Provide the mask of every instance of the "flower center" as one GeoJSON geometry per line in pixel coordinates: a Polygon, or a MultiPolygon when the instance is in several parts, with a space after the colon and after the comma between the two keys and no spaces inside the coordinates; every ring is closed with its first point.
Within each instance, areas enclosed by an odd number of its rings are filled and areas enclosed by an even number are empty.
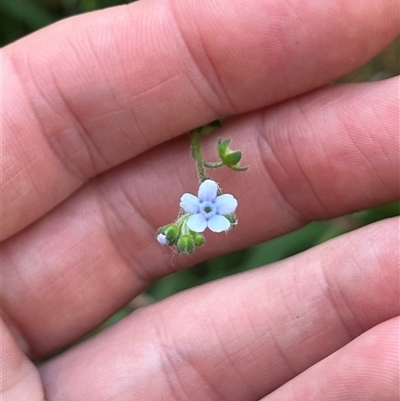
{"type": "Polygon", "coordinates": [[[214,216],[216,212],[216,208],[213,202],[211,201],[203,201],[201,207],[201,213],[206,219],[207,220],[214,216]]]}

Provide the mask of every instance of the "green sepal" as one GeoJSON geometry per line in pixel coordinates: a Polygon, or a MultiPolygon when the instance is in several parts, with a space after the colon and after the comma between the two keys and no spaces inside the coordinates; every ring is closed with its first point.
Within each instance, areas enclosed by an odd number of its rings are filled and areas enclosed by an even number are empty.
{"type": "Polygon", "coordinates": [[[224,157],[224,161],[226,165],[230,166],[234,166],[238,164],[240,161],[242,157],[242,152],[240,151],[235,151],[231,153],[229,153],[224,157]]]}
{"type": "Polygon", "coordinates": [[[225,140],[219,139],[217,145],[218,154],[221,156],[225,155],[226,151],[229,149],[229,145],[231,141],[231,139],[227,139],[225,140]]]}
{"type": "Polygon", "coordinates": [[[242,157],[242,151],[232,151],[229,147],[231,140],[229,139],[224,140],[220,139],[217,144],[217,149],[218,155],[222,164],[236,171],[244,171],[248,169],[248,167],[241,167],[239,164],[242,157]]]}
{"type": "Polygon", "coordinates": [[[238,223],[238,221],[235,214],[233,213],[231,214],[224,215],[224,217],[228,219],[228,220],[231,224],[232,227],[236,226],[238,223]]]}
{"type": "Polygon", "coordinates": [[[241,167],[237,165],[235,166],[230,166],[231,169],[235,171],[239,171],[239,172],[248,170],[249,167],[248,166],[244,167],[241,167]]]}

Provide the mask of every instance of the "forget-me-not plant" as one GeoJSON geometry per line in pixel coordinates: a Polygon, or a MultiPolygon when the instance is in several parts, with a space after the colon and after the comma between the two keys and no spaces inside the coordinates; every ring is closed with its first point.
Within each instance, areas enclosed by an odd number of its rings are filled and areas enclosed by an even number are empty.
{"type": "Polygon", "coordinates": [[[205,162],[202,155],[200,144],[200,137],[211,133],[216,127],[220,127],[221,122],[217,121],[189,132],[191,139],[191,155],[195,161],[200,185],[198,192],[198,196],[188,193],[183,194],[180,201],[181,210],[175,222],[162,227],[156,232],[156,239],[162,246],[175,246],[179,253],[192,254],[197,246],[201,246],[206,242],[202,233],[208,228],[212,231],[218,233],[228,231],[237,224],[235,212],[238,204],[237,200],[231,194],[223,194],[217,183],[206,175],[205,168],[217,168],[226,166],[235,171],[245,171],[248,167],[241,167],[240,162],[242,155],[242,151],[232,151],[229,147],[231,140],[219,140],[217,144],[217,153],[220,161],[211,163],[205,162]]]}

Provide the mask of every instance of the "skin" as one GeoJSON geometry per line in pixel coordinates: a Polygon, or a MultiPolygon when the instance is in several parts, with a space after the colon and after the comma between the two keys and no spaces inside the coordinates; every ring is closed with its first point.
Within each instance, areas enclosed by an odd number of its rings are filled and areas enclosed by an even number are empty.
{"type": "MultiPolygon", "coordinates": [[[[399,81],[397,77],[380,82],[332,86],[328,83],[371,60],[398,35],[398,0],[252,1],[145,0],[138,3],[74,17],[51,26],[3,48],[2,219],[2,273],[1,400],[62,401],[194,400],[398,401],[399,327],[399,219],[391,219],[367,226],[278,263],[190,290],[138,311],[101,334],[74,347],[36,368],[32,360],[43,358],[83,336],[150,285],[157,278],[209,258],[281,235],[316,219],[329,218],[393,201],[399,198],[399,81]],[[189,141],[183,132],[218,118],[226,119],[219,134],[232,139],[232,148],[245,151],[243,165],[250,164],[249,172],[216,171],[214,177],[226,192],[238,198],[239,225],[226,236],[207,233],[207,244],[192,256],[173,256],[153,238],[157,228],[175,219],[181,193],[197,191],[196,174],[188,153],[189,141]]],[[[211,159],[215,137],[204,144],[211,159]]]]}

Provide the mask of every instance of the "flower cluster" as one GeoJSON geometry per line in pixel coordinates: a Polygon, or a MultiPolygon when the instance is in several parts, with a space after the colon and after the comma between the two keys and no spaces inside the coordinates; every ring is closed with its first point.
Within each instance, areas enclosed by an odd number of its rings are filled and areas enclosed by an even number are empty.
{"type": "Polygon", "coordinates": [[[241,167],[239,163],[242,157],[242,151],[232,151],[229,147],[231,140],[219,140],[217,144],[217,153],[220,161],[212,163],[207,163],[203,159],[200,147],[200,137],[208,134],[221,124],[217,121],[191,131],[191,155],[195,161],[200,185],[197,196],[186,192],[180,199],[180,212],[176,221],[160,228],[156,234],[157,241],[164,246],[175,246],[178,253],[192,254],[197,246],[201,246],[206,242],[202,233],[208,228],[215,233],[226,232],[237,224],[235,213],[238,202],[232,195],[222,193],[217,183],[209,178],[205,172],[205,168],[217,168],[226,166],[235,171],[245,171],[248,167],[241,167]]]}
{"type": "Polygon", "coordinates": [[[200,185],[197,198],[194,194],[185,193],[181,198],[180,206],[182,209],[180,216],[175,223],[162,227],[158,230],[156,238],[161,245],[168,246],[176,245],[177,252],[191,254],[197,246],[203,245],[205,241],[204,236],[200,234],[207,228],[214,232],[218,233],[229,230],[236,222],[236,218],[234,214],[237,206],[237,201],[231,194],[218,194],[220,191],[216,182],[212,180],[207,179],[200,185]]]}

